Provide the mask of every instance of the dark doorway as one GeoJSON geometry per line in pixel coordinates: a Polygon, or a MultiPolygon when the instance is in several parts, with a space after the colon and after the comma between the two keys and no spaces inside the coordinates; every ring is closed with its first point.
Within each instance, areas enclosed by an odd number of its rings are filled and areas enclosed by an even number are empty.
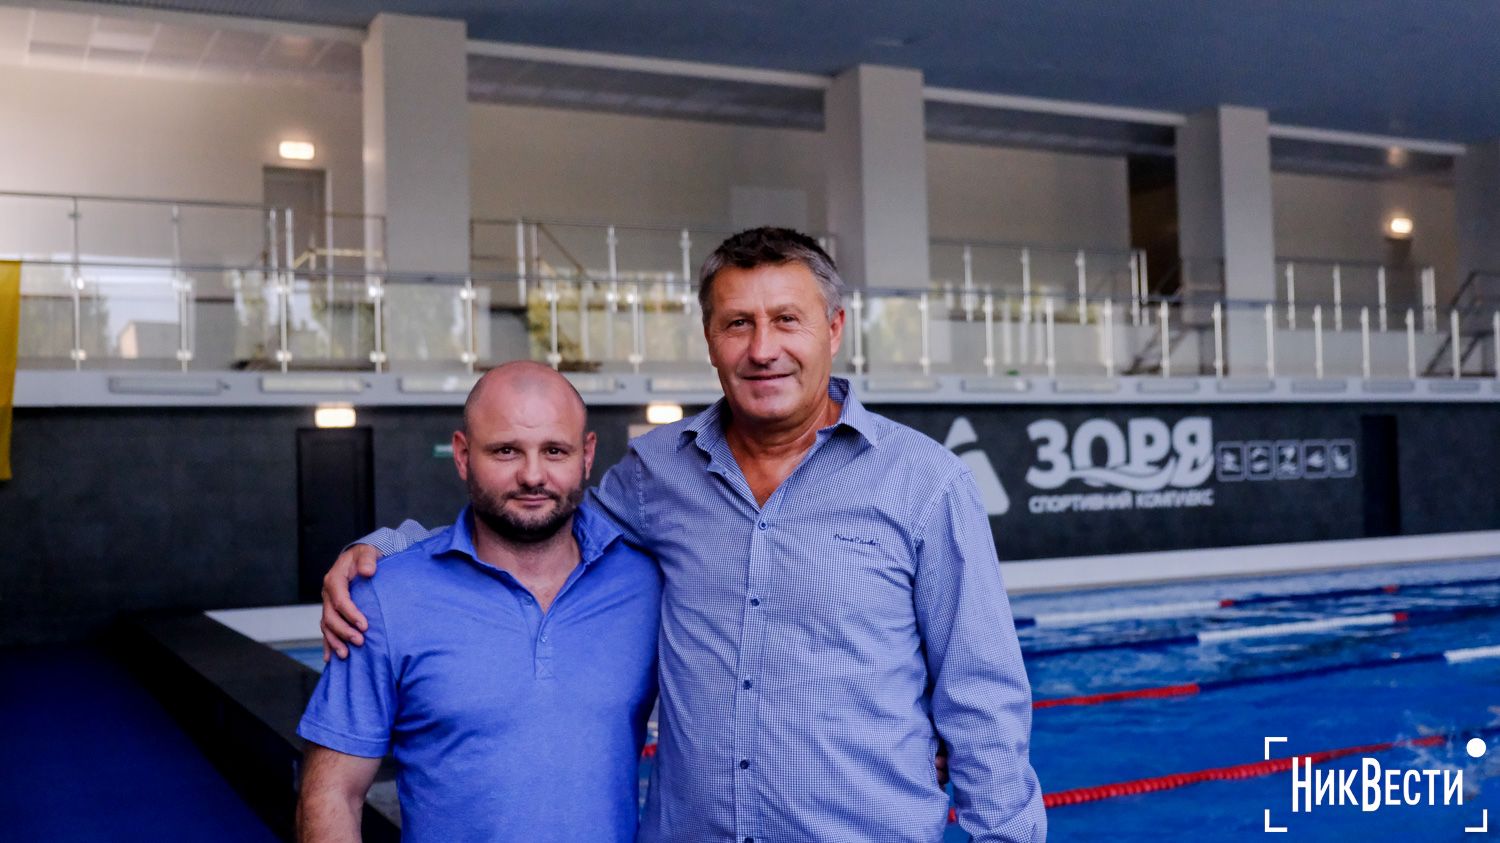
{"type": "Polygon", "coordinates": [[[1394,536],[1402,533],[1400,498],[1399,457],[1396,419],[1393,414],[1362,415],[1359,461],[1363,463],[1358,469],[1363,478],[1364,535],[1368,537],[1394,536]]]}
{"type": "Polygon", "coordinates": [[[1179,233],[1175,161],[1171,156],[1128,156],[1127,163],[1131,248],[1145,251],[1147,267],[1147,290],[1154,295],[1169,295],[1176,292],[1179,285],[1178,264],[1180,260],[1179,233]]]}
{"type": "MultiPolygon", "coordinates": [[[[306,169],[266,166],[263,171],[264,202],[266,206],[281,209],[289,209],[292,213],[292,241],[291,258],[295,266],[301,267],[311,262],[309,251],[327,248],[325,229],[327,175],[323,169],[306,169]]],[[[285,233],[284,228],[277,231],[278,243],[285,233]]],[[[283,253],[277,256],[278,261],[287,258],[282,244],[283,253]]],[[[284,226],[285,222],[278,218],[278,225],[284,226]]]]}
{"type": "Polygon", "coordinates": [[[298,599],[302,602],[316,602],[320,599],[321,579],[343,546],[374,529],[372,434],[369,428],[299,429],[297,442],[299,555],[298,574],[298,599]]]}

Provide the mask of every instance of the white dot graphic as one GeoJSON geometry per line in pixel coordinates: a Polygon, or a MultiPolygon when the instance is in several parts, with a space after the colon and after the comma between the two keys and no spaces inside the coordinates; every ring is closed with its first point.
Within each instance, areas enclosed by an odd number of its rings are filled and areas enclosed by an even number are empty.
{"type": "Polygon", "coordinates": [[[1466,749],[1470,756],[1477,759],[1484,755],[1487,749],[1487,744],[1483,739],[1476,737],[1468,741],[1466,749]]]}

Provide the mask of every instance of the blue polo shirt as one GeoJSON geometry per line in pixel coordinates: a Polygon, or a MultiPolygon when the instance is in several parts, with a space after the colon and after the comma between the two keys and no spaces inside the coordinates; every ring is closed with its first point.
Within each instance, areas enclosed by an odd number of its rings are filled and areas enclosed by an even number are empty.
{"type": "Polygon", "coordinates": [[[370,622],[363,647],[351,647],[349,659],[329,661],[297,731],[306,740],[352,756],[377,757],[395,753],[404,841],[569,841],[634,841],[637,823],[637,763],[656,690],[655,669],[660,590],[659,572],[652,558],[626,544],[609,520],[583,505],[572,525],[582,558],[545,615],[525,587],[509,574],[477,560],[472,539],[472,514],[467,507],[453,525],[379,563],[375,577],[354,581],[351,596],[370,622]]]}

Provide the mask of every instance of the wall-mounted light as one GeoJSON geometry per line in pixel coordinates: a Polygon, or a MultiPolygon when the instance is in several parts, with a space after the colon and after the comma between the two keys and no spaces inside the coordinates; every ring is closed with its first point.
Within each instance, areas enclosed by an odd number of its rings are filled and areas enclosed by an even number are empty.
{"type": "Polygon", "coordinates": [[[357,419],[356,412],[352,405],[343,404],[319,405],[315,412],[315,424],[319,429],[340,428],[351,428],[355,426],[357,419]]]}
{"type": "Polygon", "coordinates": [[[682,405],[670,403],[650,403],[647,408],[647,421],[652,424],[657,425],[674,423],[682,419],[684,415],[682,405]]]}
{"type": "Polygon", "coordinates": [[[314,144],[310,142],[285,140],[280,142],[278,150],[281,158],[286,160],[307,161],[313,160],[316,150],[314,144]]]}
{"type": "Polygon", "coordinates": [[[1412,218],[1402,215],[1391,217],[1387,223],[1386,229],[1388,235],[1394,238],[1401,239],[1409,238],[1412,234],[1414,229],[1412,218]]]}

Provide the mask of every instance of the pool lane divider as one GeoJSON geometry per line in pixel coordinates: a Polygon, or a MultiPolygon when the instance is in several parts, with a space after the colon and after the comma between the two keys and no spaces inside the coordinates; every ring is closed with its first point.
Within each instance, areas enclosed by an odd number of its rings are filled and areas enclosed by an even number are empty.
{"type": "Polygon", "coordinates": [[[1279,673],[1192,682],[1100,693],[1035,700],[1032,705],[1037,710],[1061,707],[1086,706],[1131,700],[1169,698],[1196,695],[1205,692],[1252,685],[1296,680],[1345,672],[1413,664],[1442,662],[1456,664],[1500,657],[1500,646],[1485,646],[1424,653],[1393,652],[1381,657],[1357,662],[1329,665],[1279,673]]]}
{"type": "Polygon", "coordinates": [[[1287,602],[1305,602],[1363,596],[1390,595],[1406,592],[1500,584],[1499,577],[1406,584],[1387,584],[1376,586],[1280,594],[1256,594],[1238,598],[1213,599],[1133,606],[1071,612],[1059,612],[1014,618],[1017,629],[1030,627],[1049,628],[1067,627],[1126,620],[1147,620],[1195,616],[1235,607],[1287,602]]]}
{"type": "Polygon", "coordinates": [[[1366,755],[1399,748],[1443,746],[1500,733],[1500,725],[1446,734],[1438,734],[1357,746],[1332,749],[1261,761],[1045,793],[1044,804],[1048,809],[1114,798],[1169,790],[1209,781],[1234,781],[1266,776],[1291,770],[1294,759],[1304,759],[1311,763],[1321,763],[1354,755],[1366,755]]]}
{"type": "Polygon", "coordinates": [[[1332,616],[1304,621],[1210,630],[1179,635],[1097,642],[1021,651],[1028,660],[1068,654],[1119,649],[1142,649],[1195,644],[1214,644],[1237,640],[1321,633],[1356,627],[1369,627],[1403,625],[1412,626],[1449,622],[1472,616],[1500,613],[1500,605],[1460,606],[1437,609],[1418,609],[1359,615],[1332,616]]]}

